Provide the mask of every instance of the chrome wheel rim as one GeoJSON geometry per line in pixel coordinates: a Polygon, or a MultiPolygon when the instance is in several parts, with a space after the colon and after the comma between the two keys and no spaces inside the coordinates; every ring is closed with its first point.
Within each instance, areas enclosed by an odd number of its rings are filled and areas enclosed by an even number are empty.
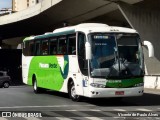
{"type": "Polygon", "coordinates": [[[34,90],[37,90],[37,85],[35,80],[34,83],[34,90]]]}
{"type": "Polygon", "coordinates": [[[74,99],[76,96],[76,92],[74,84],[71,89],[71,95],[74,99]]]}

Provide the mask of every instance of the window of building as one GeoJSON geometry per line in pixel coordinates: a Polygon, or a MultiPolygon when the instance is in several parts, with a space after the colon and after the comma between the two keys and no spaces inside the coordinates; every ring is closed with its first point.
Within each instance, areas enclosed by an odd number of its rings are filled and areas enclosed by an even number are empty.
{"type": "Polygon", "coordinates": [[[27,7],[29,7],[29,0],[27,0],[27,7]]]}

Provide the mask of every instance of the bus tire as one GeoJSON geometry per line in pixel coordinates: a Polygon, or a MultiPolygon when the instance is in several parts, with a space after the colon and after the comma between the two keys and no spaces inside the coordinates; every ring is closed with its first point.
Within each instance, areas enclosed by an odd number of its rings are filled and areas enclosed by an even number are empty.
{"type": "Polygon", "coordinates": [[[37,86],[37,81],[35,75],[33,78],[33,87],[34,93],[39,94],[37,93],[41,93],[41,89],[37,86]]]}
{"type": "Polygon", "coordinates": [[[80,101],[80,97],[81,98],[78,94],[77,96],[76,93],[75,86],[73,81],[72,80],[69,84],[69,92],[68,90],[69,96],[72,100],[72,101],[76,101],[76,102],[80,101]]]}

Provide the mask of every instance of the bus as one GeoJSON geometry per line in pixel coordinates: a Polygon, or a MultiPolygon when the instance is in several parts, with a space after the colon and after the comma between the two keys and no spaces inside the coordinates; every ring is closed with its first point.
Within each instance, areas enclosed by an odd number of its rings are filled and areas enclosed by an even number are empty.
{"type": "Polygon", "coordinates": [[[141,42],[140,37],[137,31],[129,28],[109,26],[105,24],[97,23],[84,23],[74,26],[66,27],[57,29],[52,32],[46,33],[42,35],[32,36],[28,37],[23,40],[22,70],[23,80],[24,83],[33,86],[34,93],[39,93],[45,89],[68,93],[70,97],[74,102],[80,100],[81,96],[92,98],[98,98],[115,97],[119,98],[133,96],[140,96],[143,94],[144,84],[144,77],[145,73],[144,66],[144,59],[143,54],[142,45],[147,45],[149,52],[149,57],[154,57],[154,52],[152,44],[148,41],[141,42]]]}

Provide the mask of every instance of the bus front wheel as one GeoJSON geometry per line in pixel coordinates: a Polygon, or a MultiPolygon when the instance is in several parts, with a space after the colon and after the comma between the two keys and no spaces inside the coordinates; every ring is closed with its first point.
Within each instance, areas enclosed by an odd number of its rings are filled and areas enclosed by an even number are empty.
{"type": "Polygon", "coordinates": [[[77,102],[80,101],[80,96],[76,94],[76,91],[75,86],[72,80],[69,85],[69,96],[72,100],[77,102]]]}

